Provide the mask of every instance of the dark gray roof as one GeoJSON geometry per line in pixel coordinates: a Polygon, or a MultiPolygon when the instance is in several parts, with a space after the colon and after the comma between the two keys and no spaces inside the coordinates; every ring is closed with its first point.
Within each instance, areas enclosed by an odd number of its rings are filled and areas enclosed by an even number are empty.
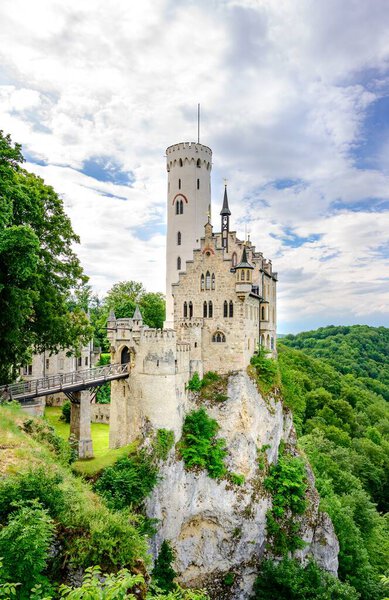
{"type": "Polygon", "coordinates": [[[231,215],[231,211],[230,211],[228,203],[227,190],[227,186],[225,186],[224,194],[223,205],[220,215],[231,215]]]}
{"type": "Polygon", "coordinates": [[[235,269],[242,268],[250,269],[254,269],[254,267],[248,262],[246,250],[246,246],[244,246],[241,262],[237,265],[236,265],[235,269]]]}

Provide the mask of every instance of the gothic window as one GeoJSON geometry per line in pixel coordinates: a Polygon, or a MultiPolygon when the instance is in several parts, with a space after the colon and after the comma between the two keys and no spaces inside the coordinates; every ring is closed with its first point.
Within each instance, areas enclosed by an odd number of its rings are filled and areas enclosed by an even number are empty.
{"type": "Polygon", "coordinates": [[[177,260],[177,270],[181,270],[181,257],[178,257],[177,260]]]}
{"type": "Polygon", "coordinates": [[[231,300],[229,304],[229,317],[233,317],[233,301],[231,300]]]}
{"type": "Polygon", "coordinates": [[[246,272],[246,280],[249,281],[250,281],[250,272],[248,269],[246,272]]]}
{"type": "Polygon", "coordinates": [[[177,245],[181,245],[181,233],[180,230],[177,234],[177,245]]]}
{"type": "Polygon", "coordinates": [[[211,279],[210,272],[208,271],[206,272],[205,285],[205,289],[208,290],[211,288],[211,279]]]}
{"type": "Polygon", "coordinates": [[[181,187],[181,178],[179,178],[178,183],[178,188],[180,191],[181,187]]]}
{"type": "Polygon", "coordinates": [[[183,214],[183,208],[184,204],[182,200],[180,202],[180,214],[183,214]]]}
{"type": "Polygon", "coordinates": [[[179,166],[182,167],[183,166],[183,162],[181,158],[179,160],[179,166]]]}
{"type": "Polygon", "coordinates": [[[208,308],[208,317],[211,318],[213,317],[213,306],[212,301],[209,301],[208,308]]]}
{"type": "Polygon", "coordinates": [[[205,287],[205,278],[203,273],[201,276],[201,291],[204,291],[205,287]]]}
{"type": "Polygon", "coordinates": [[[203,317],[206,318],[207,318],[207,303],[208,302],[204,301],[203,306],[203,317]]]}
{"type": "Polygon", "coordinates": [[[261,319],[264,320],[265,320],[265,308],[266,307],[262,306],[261,311],[261,319]]]}
{"type": "Polygon", "coordinates": [[[200,157],[197,161],[197,167],[200,168],[201,166],[201,162],[200,157]]]}
{"type": "Polygon", "coordinates": [[[197,179],[197,190],[201,189],[200,188],[200,179],[197,179]]]}
{"type": "Polygon", "coordinates": [[[234,268],[237,264],[237,255],[235,251],[232,255],[232,265],[234,268]]]}
{"type": "Polygon", "coordinates": [[[179,212],[179,201],[177,201],[176,204],[176,213],[178,216],[179,212]]]}
{"type": "Polygon", "coordinates": [[[185,300],[183,307],[183,317],[186,318],[187,318],[188,314],[188,306],[186,301],[185,300]]]}
{"type": "Polygon", "coordinates": [[[192,318],[193,316],[193,304],[191,300],[189,303],[189,318],[192,318]]]}
{"type": "Polygon", "coordinates": [[[211,284],[211,289],[214,290],[215,290],[215,275],[216,274],[212,273],[211,284]]]}
{"type": "Polygon", "coordinates": [[[212,342],[219,343],[225,343],[226,339],[224,334],[221,332],[216,332],[212,337],[212,342]]]}
{"type": "Polygon", "coordinates": [[[223,314],[224,318],[227,318],[228,316],[228,304],[226,300],[224,301],[223,310],[223,314]]]}
{"type": "Polygon", "coordinates": [[[243,269],[242,268],[241,275],[241,279],[243,282],[245,278],[245,274],[243,269]]]}

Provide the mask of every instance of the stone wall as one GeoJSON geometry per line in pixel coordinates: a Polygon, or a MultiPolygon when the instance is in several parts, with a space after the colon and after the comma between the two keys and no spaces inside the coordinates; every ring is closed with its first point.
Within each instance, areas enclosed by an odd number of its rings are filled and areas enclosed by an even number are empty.
{"type": "Polygon", "coordinates": [[[97,404],[91,404],[91,423],[98,423],[109,424],[110,420],[110,412],[111,404],[101,404],[95,403],[97,404]]]}

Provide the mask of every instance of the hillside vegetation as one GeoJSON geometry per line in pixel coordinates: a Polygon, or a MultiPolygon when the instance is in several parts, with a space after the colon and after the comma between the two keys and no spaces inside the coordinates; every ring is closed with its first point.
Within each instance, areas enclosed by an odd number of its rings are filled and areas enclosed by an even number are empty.
{"type": "Polygon", "coordinates": [[[364,600],[376,600],[385,596],[379,577],[387,572],[389,552],[387,522],[384,515],[388,504],[389,414],[386,399],[389,393],[389,330],[382,327],[353,326],[349,327],[328,327],[284,338],[278,345],[278,360],[285,403],[292,409],[300,446],[305,452],[314,471],[323,509],[331,515],[340,544],[339,577],[354,586],[364,600]]]}

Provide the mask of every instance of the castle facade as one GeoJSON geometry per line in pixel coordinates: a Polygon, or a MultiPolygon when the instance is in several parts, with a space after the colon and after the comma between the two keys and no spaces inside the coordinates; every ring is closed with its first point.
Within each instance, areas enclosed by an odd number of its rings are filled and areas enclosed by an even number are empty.
{"type": "Polygon", "coordinates": [[[273,273],[271,261],[265,259],[249,240],[238,240],[235,231],[230,230],[230,211],[226,186],[220,214],[220,232],[214,232],[211,222],[211,187],[212,151],[206,146],[194,142],[176,144],[167,148],[168,191],[167,195],[166,320],[163,331],[145,328],[138,308],[132,319],[118,319],[111,313],[108,324],[108,335],[111,344],[112,362],[129,362],[130,378],[112,383],[110,427],[110,446],[117,447],[129,443],[138,436],[143,427],[149,422],[155,429],[161,428],[172,429],[179,439],[187,401],[187,383],[196,371],[202,376],[207,370],[223,373],[245,369],[257,348],[262,346],[274,355],[276,351],[276,295],[277,273],[273,273]]]}

